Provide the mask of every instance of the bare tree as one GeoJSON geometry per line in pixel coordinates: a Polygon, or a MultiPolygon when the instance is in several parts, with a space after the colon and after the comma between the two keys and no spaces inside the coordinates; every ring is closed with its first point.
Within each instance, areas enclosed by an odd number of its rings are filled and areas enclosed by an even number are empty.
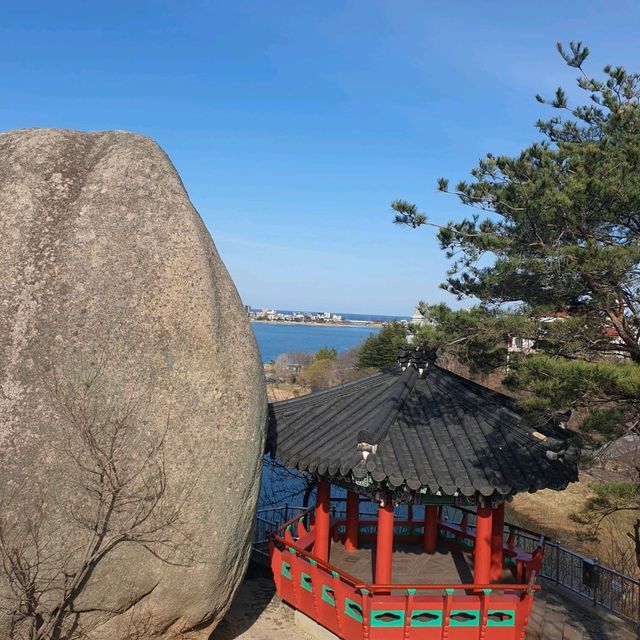
{"type": "MultiPolygon", "coordinates": [[[[82,362],[70,373],[54,368],[44,381],[60,431],[55,451],[61,471],[59,500],[45,492],[27,495],[20,488],[0,501],[0,589],[5,589],[6,597],[0,597],[0,627],[8,628],[10,640],[75,640],[86,637],[90,629],[114,613],[103,613],[103,620],[84,608],[82,602],[90,591],[95,572],[116,550],[128,544],[142,547],[163,562],[186,565],[194,562],[193,548],[188,537],[181,528],[180,512],[190,491],[189,486],[173,492],[169,500],[163,448],[170,419],[159,433],[148,427],[146,415],[149,399],[127,397],[122,389],[108,380],[103,362],[89,364],[82,362]]],[[[130,621],[130,637],[138,637],[144,621],[130,621]]]]}
{"type": "Polygon", "coordinates": [[[266,508],[291,503],[298,505],[308,503],[308,497],[315,486],[315,481],[311,475],[288,467],[266,455],[263,460],[263,479],[260,500],[260,508],[266,508]]]}

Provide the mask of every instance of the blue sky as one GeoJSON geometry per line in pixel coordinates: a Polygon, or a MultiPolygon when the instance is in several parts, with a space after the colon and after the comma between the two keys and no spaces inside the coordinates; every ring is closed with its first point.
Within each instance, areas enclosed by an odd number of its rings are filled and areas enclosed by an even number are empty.
{"type": "Polygon", "coordinates": [[[400,197],[417,202],[435,222],[444,222],[464,212],[454,200],[434,190],[439,175],[462,180],[485,152],[513,153],[538,136],[532,124],[549,110],[533,100],[536,93],[550,95],[558,85],[574,86],[574,72],[563,65],[555,50],[556,40],[582,39],[592,48],[588,67],[596,71],[609,62],[640,71],[640,3],[621,0],[614,2],[433,2],[425,0],[175,2],[166,0],[100,3],[96,2],[5,2],[0,20],[0,119],[3,129],[52,126],[85,130],[122,129],[143,133],[157,140],[175,163],[193,202],[204,219],[247,305],[409,315],[417,299],[456,302],[438,288],[448,265],[429,228],[414,232],[391,225],[390,200],[400,197]]]}

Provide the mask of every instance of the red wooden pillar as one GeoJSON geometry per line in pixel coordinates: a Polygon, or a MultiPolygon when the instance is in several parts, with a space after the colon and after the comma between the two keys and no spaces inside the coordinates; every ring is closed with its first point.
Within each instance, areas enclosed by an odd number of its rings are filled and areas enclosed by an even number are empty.
{"type": "Polygon", "coordinates": [[[355,552],[358,548],[359,522],[359,495],[351,491],[347,491],[346,514],[346,532],[344,546],[346,552],[355,552]]]}
{"type": "Polygon", "coordinates": [[[377,520],[376,560],[375,583],[380,584],[390,584],[392,579],[393,532],[394,526],[394,509],[392,500],[388,497],[384,501],[384,506],[379,506],[377,520]]]}
{"type": "Polygon", "coordinates": [[[315,532],[314,555],[325,561],[329,560],[329,541],[330,519],[330,485],[328,481],[324,480],[318,480],[317,487],[317,493],[315,515],[315,532]]]}
{"type": "Polygon", "coordinates": [[[488,584],[490,580],[491,561],[492,525],[492,511],[491,507],[483,506],[478,506],[477,511],[477,519],[474,560],[474,584],[488,584]]]}
{"type": "Polygon", "coordinates": [[[500,581],[503,569],[503,546],[504,516],[505,504],[503,502],[493,510],[492,521],[491,564],[490,576],[492,581],[500,581]]]}
{"type": "Polygon", "coordinates": [[[437,550],[438,538],[438,529],[439,525],[438,518],[438,506],[434,505],[425,505],[424,524],[424,528],[423,547],[425,552],[431,554],[435,553],[437,550]]]}

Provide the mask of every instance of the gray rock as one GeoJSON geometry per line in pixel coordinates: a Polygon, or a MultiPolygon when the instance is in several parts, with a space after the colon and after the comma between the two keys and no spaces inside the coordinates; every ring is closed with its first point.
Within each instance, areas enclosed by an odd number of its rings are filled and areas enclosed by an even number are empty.
{"type": "MultiPolygon", "coordinates": [[[[165,153],[149,138],[120,131],[85,133],[37,128],[0,134],[0,525],[6,558],[12,554],[34,569],[22,573],[0,568],[0,637],[9,637],[9,612],[17,601],[16,577],[33,582],[34,603],[51,626],[57,624],[54,612],[61,602],[68,608],[62,623],[91,638],[206,638],[224,614],[247,566],[261,468],[266,406],[263,371],[255,340],[238,294],[199,215],[190,202],[178,175],[165,153]]],[[[12,619],[20,638],[34,619],[28,614],[12,619]]]]}

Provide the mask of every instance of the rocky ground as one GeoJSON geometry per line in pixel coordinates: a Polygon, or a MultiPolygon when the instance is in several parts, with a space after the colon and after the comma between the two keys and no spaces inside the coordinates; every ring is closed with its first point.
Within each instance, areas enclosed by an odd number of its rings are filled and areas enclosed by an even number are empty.
{"type": "Polygon", "coordinates": [[[284,638],[296,638],[296,640],[313,640],[294,626],[294,611],[275,596],[274,585],[270,576],[264,571],[252,566],[240,588],[226,616],[213,633],[210,640],[284,640],[284,638]]]}

